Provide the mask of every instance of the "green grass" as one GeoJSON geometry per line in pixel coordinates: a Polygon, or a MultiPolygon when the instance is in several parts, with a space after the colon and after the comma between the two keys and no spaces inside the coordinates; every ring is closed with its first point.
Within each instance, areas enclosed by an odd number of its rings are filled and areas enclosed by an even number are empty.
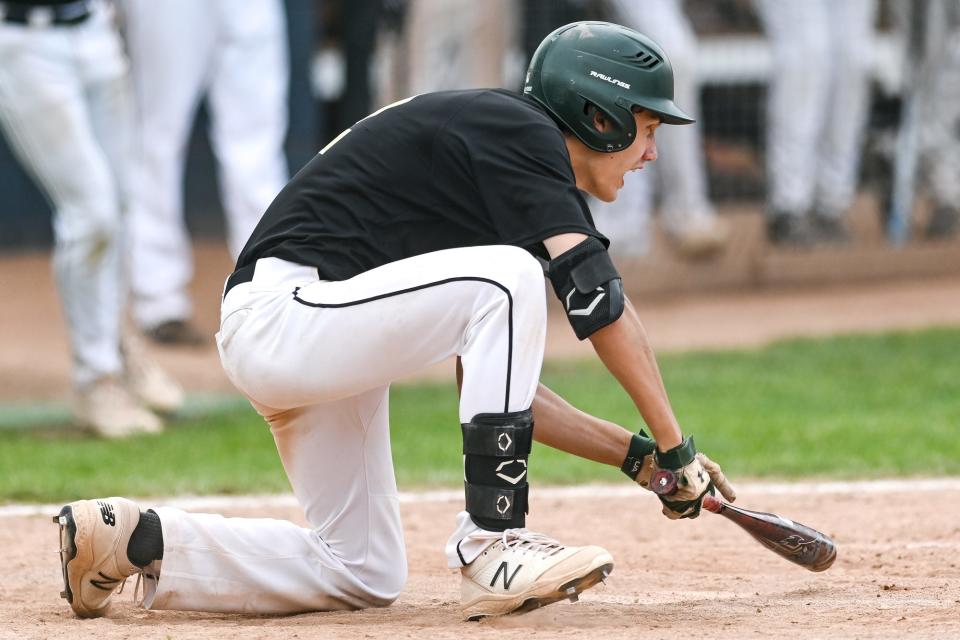
{"type": "MultiPolygon", "coordinates": [[[[851,478],[905,475],[960,475],[960,329],[940,329],[913,333],[782,342],[761,350],[679,354],[660,357],[660,364],[676,412],[685,431],[694,434],[699,448],[721,463],[732,477],[790,478],[795,477],[851,478]]],[[[104,494],[156,495],[287,491],[288,487],[266,426],[252,410],[228,407],[177,421],[164,435],[119,442],[99,441],[65,429],[0,429],[0,501],[55,501],[104,494]]],[[[400,488],[457,487],[462,477],[455,388],[452,383],[394,387],[391,397],[393,451],[400,488]]],[[[642,425],[630,401],[598,361],[554,364],[544,370],[544,382],[581,409],[636,429],[642,425]]],[[[623,480],[619,472],[537,445],[531,460],[531,481],[540,484],[623,480]]]]}

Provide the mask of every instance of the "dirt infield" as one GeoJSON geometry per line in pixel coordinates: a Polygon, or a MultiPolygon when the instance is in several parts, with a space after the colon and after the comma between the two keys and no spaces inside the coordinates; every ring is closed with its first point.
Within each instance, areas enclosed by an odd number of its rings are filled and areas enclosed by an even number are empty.
{"type": "MultiPolygon", "coordinates": [[[[585,592],[577,604],[562,602],[523,616],[467,624],[459,620],[459,575],[445,568],[442,547],[458,507],[453,501],[407,503],[402,506],[411,577],[400,599],[391,608],[356,612],[317,613],[280,617],[143,611],[133,605],[132,580],[104,620],[77,620],[57,594],[62,587],[56,555],[57,529],[47,517],[0,518],[0,547],[3,551],[4,578],[0,583],[0,638],[95,637],[99,640],[169,638],[420,638],[502,637],[507,633],[554,638],[675,638],[690,635],[706,638],[955,638],[960,636],[960,522],[960,483],[928,493],[839,493],[822,495],[755,492],[741,487],[742,506],[776,512],[824,530],[838,542],[838,560],[828,572],[814,575],[767,552],[726,519],[706,513],[696,521],[671,522],[659,515],[655,498],[638,490],[634,496],[576,498],[560,496],[534,499],[528,525],[560,537],[569,544],[598,543],[608,547],[617,563],[608,583],[585,592]]],[[[232,515],[271,516],[303,522],[294,508],[235,510],[232,515]]]]}

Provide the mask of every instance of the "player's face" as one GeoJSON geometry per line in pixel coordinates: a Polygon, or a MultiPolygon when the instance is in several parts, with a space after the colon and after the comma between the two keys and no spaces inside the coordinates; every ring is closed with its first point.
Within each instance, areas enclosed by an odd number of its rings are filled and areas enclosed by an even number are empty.
{"type": "MultiPolygon", "coordinates": [[[[647,111],[633,113],[636,124],[637,136],[633,143],[623,151],[608,153],[591,151],[584,146],[587,151],[579,157],[580,162],[574,161],[574,167],[578,187],[605,202],[611,202],[616,199],[618,192],[624,185],[624,177],[628,171],[642,170],[646,163],[656,160],[657,156],[655,133],[660,124],[659,116],[647,111]]],[[[606,124],[600,121],[597,128],[602,130],[606,124]]]]}

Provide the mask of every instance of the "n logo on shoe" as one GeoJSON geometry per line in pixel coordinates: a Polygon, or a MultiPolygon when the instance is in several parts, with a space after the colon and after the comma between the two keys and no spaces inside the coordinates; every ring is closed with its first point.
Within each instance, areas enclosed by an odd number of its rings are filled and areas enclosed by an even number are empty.
{"type": "Polygon", "coordinates": [[[512,574],[513,575],[509,575],[508,563],[505,561],[502,561],[489,585],[493,587],[502,573],[503,577],[503,584],[504,590],[509,590],[510,586],[512,582],[523,565],[518,565],[512,574]]]}
{"type": "Polygon", "coordinates": [[[91,585],[99,589],[106,591],[112,591],[120,580],[106,575],[102,572],[97,572],[101,579],[100,580],[94,579],[90,580],[91,585]]]}
{"type": "Polygon", "coordinates": [[[105,524],[111,526],[115,526],[116,522],[113,505],[103,501],[97,501],[97,504],[100,505],[100,510],[101,516],[105,524]]]}

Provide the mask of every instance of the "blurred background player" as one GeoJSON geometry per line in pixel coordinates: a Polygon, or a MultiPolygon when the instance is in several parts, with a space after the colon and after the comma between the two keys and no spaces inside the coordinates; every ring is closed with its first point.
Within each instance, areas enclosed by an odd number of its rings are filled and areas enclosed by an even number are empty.
{"type": "Polygon", "coordinates": [[[283,6],[280,0],[250,0],[241,7],[225,0],[163,0],[123,0],[123,7],[135,88],[139,130],[135,199],[131,214],[131,276],[134,318],[147,336],[158,343],[187,345],[212,344],[212,337],[202,336],[190,323],[192,304],[187,287],[193,275],[191,247],[183,216],[183,188],[186,149],[195,115],[204,94],[211,114],[211,144],[217,160],[222,199],[227,217],[227,246],[235,259],[268,204],[284,185],[288,177],[283,145],[287,122],[288,58],[283,6]]]}
{"type": "MultiPolygon", "coordinates": [[[[615,203],[590,202],[597,222],[613,240],[612,251],[620,255],[641,255],[649,249],[651,213],[654,199],[654,183],[659,194],[661,223],[671,244],[682,256],[695,259],[712,256],[725,247],[729,233],[728,226],[716,213],[708,197],[705,161],[699,126],[665,128],[658,137],[659,160],[652,170],[628,174],[619,198],[615,203]]],[[[691,117],[699,120],[700,85],[697,74],[697,36],[683,11],[681,0],[608,0],[612,20],[643,32],[668,51],[675,71],[674,91],[680,104],[688,105],[691,117]]]]}
{"type": "Polygon", "coordinates": [[[504,53],[509,49],[514,14],[511,0],[488,0],[482,3],[471,0],[410,0],[407,4],[406,29],[407,62],[409,71],[409,96],[434,91],[503,86],[504,53]],[[436,29],[437,24],[445,25],[443,29],[436,29]]]}
{"type": "MultiPolygon", "coordinates": [[[[911,166],[920,170],[910,178],[928,199],[932,211],[923,233],[927,239],[946,239],[960,234],[960,0],[927,0],[913,3],[897,3],[893,5],[894,21],[905,41],[908,54],[918,56],[906,67],[913,72],[906,80],[908,86],[904,101],[917,100],[916,110],[901,109],[901,129],[909,124],[904,119],[912,116],[918,119],[915,125],[917,162],[911,166]]],[[[898,163],[901,151],[899,137],[890,161],[898,163]]]]}
{"type": "Polygon", "coordinates": [[[871,65],[873,29],[876,7],[876,0],[812,0],[801,2],[790,0],[755,0],[755,6],[772,50],[773,64],[769,94],[767,126],[768,236],[773,244],[793,246],[846,243],[850,237],[843,218],[855,195],[861,152],[861,144],[869,106],[869,74],[871,65]]]}
{"type": "Polygon", "coordinates": [[[122,311],[125,297],[123,271],[123,219],[129,199],[125,171],[130,159],[130,105],[127,64],[108,4],[76,0],[65,2],[4,2],[0,31],[0,126],[20,161],[34,177],[54,208],[53,268],[63,308],[73,359],[72,379],[76,392],[74,410],[78,420],[106,438],[161,431],[162,421],[146,407],[173,412],[182,402],[182,391],[129,342],[122,346],[122,311]]]}

